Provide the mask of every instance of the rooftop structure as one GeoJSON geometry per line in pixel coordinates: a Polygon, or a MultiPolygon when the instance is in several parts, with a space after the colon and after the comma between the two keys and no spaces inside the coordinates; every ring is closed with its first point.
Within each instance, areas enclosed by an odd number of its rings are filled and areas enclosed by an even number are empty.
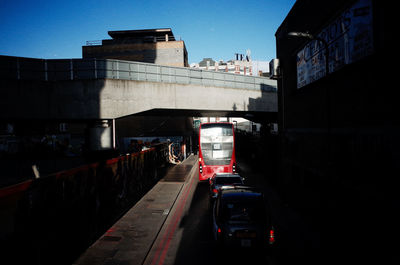
{"type": "Polygon", "coordinates": [[[110,31],[108,31],[109,36],[111,37],[115,40],[121,39],[126,40],[128,39],[141,41],[145,39],[149,39],[155,42],[158,40],[159,41],[175,41],[175,38],[170,28],[162,28],[158,29],[154,29],[132,30],[110,31]],[[156,38],[156,41],[154,41],[154,38],[156,38]]]}
{"type": "Polygon", "coordinates": [[[113,59],[133,61],[144,62],[169,66],[188,67],[188,54],[183,40],[176,40],[175,36],[170,28],[159,28],[157,29],[127,30],[113,31],[109,31],[108,34],[112,39],[107,39],[99,41],[88,41],[86,46],[82,46],[82,58],[113,59]]]}

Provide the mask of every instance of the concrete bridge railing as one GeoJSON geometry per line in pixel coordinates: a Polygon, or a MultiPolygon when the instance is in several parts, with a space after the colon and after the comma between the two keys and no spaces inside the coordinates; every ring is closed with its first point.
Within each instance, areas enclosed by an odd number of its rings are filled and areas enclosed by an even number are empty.
{"type": "Polygon", "coordinates": [[[269,91],[276,91],[276,82],[267,78],[255,76],[246,76],[229,73],[178,67],[165,66],[139,62],[126,61],[106,59],[40,59],[16,57],[4,56],[0,56],[0,78],[5,79],[56,81],[69,80],[102,79],[113,79],[143,81],[211,86],[246,89],[269,91]]]}

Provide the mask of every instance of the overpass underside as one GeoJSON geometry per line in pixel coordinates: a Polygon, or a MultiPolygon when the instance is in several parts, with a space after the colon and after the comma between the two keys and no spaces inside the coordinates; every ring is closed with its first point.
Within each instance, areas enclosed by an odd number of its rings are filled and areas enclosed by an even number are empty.
{"type": "Polygon", "coordinates": [[[148,111],[147,111],[123,118],[137,117],[136,116],[146,117],[149,116],[166,117],[164,116],[173,117],[239,117],[247,119],[254,122],[261,123],[277,123],[277,112],[268,112],[246,111],[236,111],[214,110],[204,110],[182,109],[153,109],[148,111]]]}

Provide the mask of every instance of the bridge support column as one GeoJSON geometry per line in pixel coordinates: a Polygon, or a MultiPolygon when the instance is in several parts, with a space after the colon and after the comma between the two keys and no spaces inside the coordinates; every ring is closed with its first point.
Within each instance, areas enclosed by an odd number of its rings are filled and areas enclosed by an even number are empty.
{"type": "Polygon", "coordinates": [[[116,145],[115,140],[115,120],[102,120],[96,121],[89,127],[89,147],[91,151],[98,151],[115,149],[116,145]]]}

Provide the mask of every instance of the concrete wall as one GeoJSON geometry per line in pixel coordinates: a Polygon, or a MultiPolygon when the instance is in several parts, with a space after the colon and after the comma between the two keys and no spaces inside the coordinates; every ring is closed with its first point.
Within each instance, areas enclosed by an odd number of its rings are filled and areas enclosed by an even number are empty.
{"type": "Polygon", "coordinates": [[[276,92],[250,89],[241,89],[189,84],[180,84],[108,79],[60,81],[52,82],[17,80],[2,80],[1,91],[4,95],[0,99],[0,118],[7,119],[29,118],[44,119],[113,119],[154,109],[172,109],[177,110],[182,109],[200,110],[233,111],[277,112],[277,97],[276,92]]]}
{"type": "MultiPolygon", "coordinates": [[[[368,230],[372,227],[380,227],[381,242],[389,242],[399,236],[398,224],[400,219],[393,214],[399,211],[399,203],[397,175],[392,172],[399,172],[400,148],[400,129],[398,116],[399,110],[397,91],[389,84],[397,82],[394,71],[384,59],[393,58],[396,43],[393,32],[390,28],[396,25],[392,20],[391,7],[380,1],[336,1],[298,0],[276,33],[277,47],[277,55],[280,61],[282,77],[278,82],[280,151],[280,187],[290,204],[310,213],[318,213],[314,223],[321,227],[321,235],[329,239],[324,255],[363,263],[359,257],[365,258],[369,263],[373,263],[369,254],[376,255],[380,263],[384,263],[381,258],[396,255],[397,250],[388,245],[383,246],[371,245],[368,230]],[[373,44],[373,51],[358,59],[336,69],[332,65],[341,64],[339,60],[343,46],[330,40],[330,74],[298,88],[297,83],[299,59],[298,52],[311,42],[303,38],[288,38],[288,33],[293,31],[308,32],[316,36],[331,23],[337,21],[351,22],[356,29],[351,32],[373,33],[373,39],[365,44],[373,44]],[[354,23],[358,20],[353,15],[371,15],[372,19],[365,19],[367,23],[354,23]],[[358,3],[362,12],[345,11],[358,3]],[[360,246],[360,252],[354,249],[354,245],[360,246]],[[346,234],[346,239],[336,236],[346,234]]],[[[330,34],[334,35],[336,27],[332,25],[330,34]]],[[[362,51],[364,45],[357,46],[362,51]]]]}
{"type": "MultiPolygon", "coordinates": [[[[376,66],[382,65],[382,58],[391,57],[389,46],[392,42],[388,41],[387,16],[384,15],[386,6],[373,0],[370,10],[372,18],[372,24],[368,31],[373,31],[374,49],[372,53],[335,71],[331,70],[330,74],[303,87],[297,88],[297,52],[310,42],[303,38],[287,38],[288,32],[295,31],[309,32],[314,35],[319,34],[322,28],[338,18],[338,14],[351,7],[351,2],[340,0],[327,3],[318,1],[298,1],[277,31],[277,55],[280,60],[282,79],[278,80],[279,116],[282,162],[281,168],[282,180],[295,189],[305,185],[312,190],[314,185],[324,182],[326,186],[340,185],[345,182],[349,185],[347,192],[351,193],[361,178],[364,185],[372,189],[375,177],[385,171],[399,171],[399,164],[391,162],[399,159],[398,151],[399,141],[391,136],[400,130],[397,113],[398,103],[392,99],[397,98],[395,90],[384,84],[381,77],[385,77],[387,81],[396,78],[387,72],[388,68],[376,66]]],[[[330,63],[335,63],[335,48],[331,47],[330,63]]],[[[359,24],[360,30],[365,30],[365,24],[359,24]]],[[[368,1],[364,1],[367,7],[368,1]]]]}
{"type": "Polygon", "coordinates": [[[185,45],[183,41],[170,41],[166,42],[144,43],[115,44],[96,46],[82,46],[82,57],[85,58],[110,59],[124,60],[151,63],[169,66],[184,67],[188,67],[188,58],[185,45]]]}

